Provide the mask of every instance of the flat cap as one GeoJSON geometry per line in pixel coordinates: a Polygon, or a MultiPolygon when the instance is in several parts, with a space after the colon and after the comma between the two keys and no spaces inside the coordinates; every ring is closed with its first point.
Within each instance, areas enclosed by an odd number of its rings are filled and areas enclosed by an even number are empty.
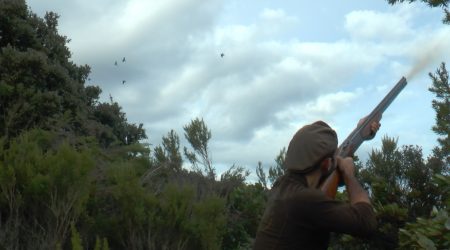
{"type": "Polygon", "coordinates": [[[298,130],[291,140],[286,154],[285,163],[285,168],[292,171],[302,173],[307,173],[315,169],[319,162],[326,157],[331,156],[336,150],[338,141],[336,132],[327,124],[322,121],[318,121],[305,126],[298,130]]]}

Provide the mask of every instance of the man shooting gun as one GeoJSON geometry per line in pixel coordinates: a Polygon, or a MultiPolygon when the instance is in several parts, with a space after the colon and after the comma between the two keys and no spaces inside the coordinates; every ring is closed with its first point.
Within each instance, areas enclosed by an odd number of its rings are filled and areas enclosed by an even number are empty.
{"type": "Polygon", "coordinates": [[[381,116],[384,111],[398,94],[406,85],[406,79],[402,78],[384,99],[368,116],[361,120],[353,131],[338,148],[336,132],[325,122],[319,121],[303,127],[295,134],[289,144],[284,165],[286,172],[274,183],[265,212],[259,226],[254,245],[254,249],[258,250],[269,249],[328,249],[330,232],[344,233],[362,237],[371,235],[376,229],[377,224],[374,212],[368,195],[355,177],[355,165],[351,157],[364,140],[372,139],[379,128],[381,116]],[[333,200],[339,183],[345,184],[349,199],[349,203],[333,200]]]}

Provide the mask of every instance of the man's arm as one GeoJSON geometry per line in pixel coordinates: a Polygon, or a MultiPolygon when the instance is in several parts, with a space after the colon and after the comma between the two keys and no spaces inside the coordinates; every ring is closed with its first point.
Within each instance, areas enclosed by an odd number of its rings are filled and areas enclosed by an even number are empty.
{"type": "Polygon", "coordinates": [[[353,160],[351,157],[342,158],[337,156],[337,161],[338,167],[341,173],[345,183],[349,198],[351,204],[353,205],[359,202],[363,202],[371,204],[368,194],[363,188],[355,176],[355,168],[353,160]]]}
{"type": "Polygon", "coordinates": [[[350,204],[345,202],[335,200],[328,197],[321,191],[317,190],[321,195],[308,197],[310,202],[306,202],[306,212],[302,214],[304,220],[306,218],[313,221],[313,225],[318,229],[328,231],[340,233],[345,233],[361,237],[370,236],[376,231],[377,225],[376,217],[367,192],[363,188],[355,176],[355,167],[352,157],[341,158],[343,157],[336,157],[338,169],[346,186],[350,204]]]}

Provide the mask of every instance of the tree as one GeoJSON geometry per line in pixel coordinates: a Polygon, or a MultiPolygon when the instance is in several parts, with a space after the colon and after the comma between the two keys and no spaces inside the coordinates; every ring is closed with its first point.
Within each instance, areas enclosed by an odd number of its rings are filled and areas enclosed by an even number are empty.
{"type": "Polygon", "coordinates": [[[432,87],[429,88],[429,91],[435,94],[436,98],[432,102],[432,106],[436,112],[436,123],[432,128],[435,133],[439,136],[438,140],[439,146],[434,149],[434,153],[442,159],[447,163],[447,167],[450,166],[450,92],[449,75],[443,62],[437,70],[435,74],[429,72],[429,75],[432,80],[432,87]]]}
{"type": "Polygon", "coordinates": [[[67,137],[82,136],[96,136],[104,147],[120,144],[132,144],[146,137],[142,124],[138,125],[128,123],[119,105],[113,102],[103,104],[98,102],[101,89],[95,86],[84,86],[90,72],[90,67],[86,65],[78,66],[70,61],[71,53],[66,45],[69,41],[68,37],[58,34],[58,14],[48,11],[42,19],[28,9],[24,0],[8,1],[2,0],[0,6],[0,131],[0,135],[13,138],[19,135],[21,131],[36,128],[57,131],[67,137]]]}
{"type": "Polygon", "coordinates": [[[416,249],[420,248],[427,249],[449,249],[450,245],[450,226],[449,222],[450,220],[449,216],[450,200],[450,176],[436,175],[434,181],[439,189],[443,190],[445,209],[438,210],[435,206],[432,212],[430,218],[419,217],[414,223],[408,223],[404,229],[400,229],[400,249],[416,249]]]}
{"type": "Polygon", "coordinates": [[[180,147],[179,142],[179,138],[175,131],[171,130],[167,135],[168,136],[163,136],[162,141],[162,146],[155,147],[154,151],[154,155],[158,165],[162,166],[172,171],[178,172],[181,171],[182,165],[182,160],[181,155],[179,149],[180,147]]]}
{"type": "Polygon", "coordinates": [[[255,184],[243,185],[234,189],[230,194],[227,200],[227,209],[228,207],[226,233],[223,238],[222,243],[222,249],[251,249],[251,239],[256,237],[257,228],[258,226],[264,211],[266,202],[266,189],[258,183],[255,184]]]}
{"type": "MultiPolygon", "coordinates": [[[[450,13],[448,9],[448,6],[449,0],[419,0],[424,3],[425,3],[430,7],[439,7],[443,9],[444,13],[443,23],[450,24],[450,13]]],[[[399,3],[405,2],[406,0],[387,0],[389,4],[393,5],[399,3]]],[[[409,3],[415,2],[418,0],[407,0],[409,3]]]]}
{"type": "Polygon", "coordinates": [[[362,183],[368,190],[371,196],[372,203],[375,209],[378,222],[378,230],[374,237],[369,240],[364,241],[348,236],[340,236],[333,249],[393,249],[399,246],[399,232],[407,223],[411,223],[415,221],[417,217],[427,217],[433,209],[433,207],[442,205],[442,189],[438,188],[433,182],[434,176],[441,173],[439,168],[430,168],[429,163],[424,159],[421,148],[417,146],[409,145],[398,146],[396,139],[385,136],[382,139],[382,145],[381,149],[373,149],[368,160],[359,172],[360,179],[362,183]],[[348,247],[350,244],[352,248],[348,247]]]}
{"type": "Polygon", "coordinates": [[[268,177],[271,184],[273,187],[273,185],[277,179],[285,173],[285,169],[284,164],[286,156],[286,148],[282,148],[277,156],[276,155],[275,161],[276,165],[269,168],[269,173],[268,177]]]}
{"type": "Polygon", "coordinates": [[[185,137],[188,141],[193,149],[193,151],[191,151],[184,146],[184,151],[185,155],[192,165],[195,171],[202,173],[204,172],[205,175],[214,180],[216,176],[215,169],[212,165],[212,162],[209,153],[208,147],[208,143],[211,137],[211,131],[207,127],[203,119],[196,118],[187,125],[185,127],[184,125],[185,137]],[[203,167],[203,170],[198,166],[200,163],[203,167]]]}
{"type": "Polygon", "coordinates": [[[397,145],[397,140],[387,137],[382,137],[382,150],[372,150],[369,161],[366,163],[366,167],[360,171],[361,177],[361,181],[367,185],[372,195],[374,203],[387,204],[397,204],[401,207],[407,208],[410,219],[429,214],[433,206],[439,203],[439,192],[431,182],[435,174],[441,174],[435,170],[437,169],[429,168],[423,156],[421,148],[417,146],[405,145],[400,148],[397,145]]]}
{"type": "Polygon", "coordinates": [[[92,108],[92,113],[88,115],[90,122],[84,126],[88,134],[96,136],[103,147],[108,147],[116,144],[127,145],[137,143],[142,139],[147,138],[142,123],[138,125],[128,123],[127,121],[126,114],[122,110],[118,103],[111,98],[110,103],[99,103],[92,108]]]}
{"type": "Polygon", "coordinates": [[[276,180],[280,177],[285,173],[284,160],[285,162],[286,152],[286,148],[282,148],[277,156],[276,155],[275,161],[276,165],[274,166],[270,166],[269,169],[267,177],[262,166],[262,162],[258,162],[258,165],[256,169],[256,173],[258,178],[258,183],[262,185],[263,187],[268,188],[269,183],[271,188],[272,187],[276,180]]]}
{"type": "Polygon", "coordinates": [[[4,137],[0,139],[0,215],[4,224],[0,229],[0,240],[7,249],[54,249],[58,244],[63,245],[68,236],[71,224],[76,222],[85,210],[89,195],[89,191],[93,181],[91,175],[94,166],[93,153],[91,149],[78,150],[66,141],[60,141],[55,134],[40,130],[32,130],[21,135],[7,145],[4,137]]]}
{"type": "Polygon", "coordinates": [[[71,224],[71,240],[72,250],[83,250],[82,243],[82,241],[80,237],[79,233],[76,228],[74,224],[71,224]]]}
{"type": "Polygon", "coordinates": [[[436,112],[436,125],[431,129],[439,135],[438,141],[439,145],[433,149],[433,155],[429,157],[427,167],[437,173],[434,176],[433,182],[441,200],[433,206],[431,215],[421,215],[414,221],[406,224],[405,228],[400,229],[400,249],[414,249],[418,248],[433,249],[448,249],[450,240],[450,226],[449,222],[450,202],[450,177],[448,174],[450,163],[449,157],[450,151],[450,141],[449,137],[450,133],[450,89],[448,81],[448,73],[445,67],[445,63],[442,63],[435,73],[428,73],[432,81],[432,86],[428,89],[437,96],[431,103],[436,112]]]}
{"type": "Polygon", "coordinates": [[[258,183],[267,190],[268,188],[268,181],[265,172],[263,168],[262,163],[263,162],[259,161],[257,166],[256,168],[256,172],[258,180],[258,183]]]}
{"type": "Polygon", "coordinates": [[[2,1],[0,8],[0,25],[1,35],[0,44],[1,48],[0,57],[0,73],[1,77],[0,86],[0,106],[1,110],[0,115],[0,122],[1,135],[16,137],[21,130],[33,127],[50,127],[53,121],[64,114],[64,112],[70,112],[75,121],[77,115],[85,106],[80,95],[84,93],[83,83],[90,71],[87,65],[78,67],[69,61],[70,53],[66,46],[67,38],[57,33],[58,15],[52,12],[48,12],[43,19],[28,11],[24,0],[16,1],[2,1]]]}
{"type": "MultiPolygon", "coordinates": [[[[112,196],[105,195],[116,187],[108,182],[108,170],[117,165],[124,165],[130,168],[117,179],[125,183],[128,172],[136,174],[128,189],[116,192],[128,198],[138,194],[144,188],[140,177],[151,167],[148,149],[138,141],[147,137],[142,124],[137,125],[129,123],[119,104],[111,99],[110,103],[99,103],[100,88],[96,86],[84,86],[91,70],[88,65],[79,66],[70,61],[71,54],[67,46],[69,39],[58,33],[58,14],[51,12],[46,13],[43,19],[30,11],[23,0],[11,1],[0,0],[0,185],[0,216],[1,220],[0,235],[1,245],[8,249],[45,249],[66,248],[70,246],[69,232],[72,222],[76,227],[85,246],[93,245],[102,221],[102,214],[113,214],[107,210],[118,203],[108,204],[112,196]]],[[[137,209],[130,209],[130,218],[140,218],[141,202],[150,207],[155,198],[143,195],[145,199],[129,202],[137,209]]],[[[123,235],[131,237],[138,235],[132,230],[123,235]]],[[[121,230],[117,230],[113,233],[104,235],[114,235],[121,230]]],[[[103,248],[108,248],[107,243],[103,243],[103,248]]],[[[119,215],[111,220],[118,221],[119,215]]],[[[142,225],[136,222],[137,228],[142,225]]],[[[127,201],[124,197],[121,201],[127,201]]]]}

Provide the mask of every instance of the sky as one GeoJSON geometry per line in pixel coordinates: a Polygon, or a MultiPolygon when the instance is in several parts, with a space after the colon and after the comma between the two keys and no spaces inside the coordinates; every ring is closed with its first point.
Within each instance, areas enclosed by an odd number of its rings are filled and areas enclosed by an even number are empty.
{"type": "Polygon", "coordinates": [[[161,138],[173,129],[180,137],[182,147],[187,145],[182,128],[193,119],[202,117],[212,134],[209,146],[212,161],[219,174],[233,164],[245,167],[253,173],[259,161],[266,168],[275,164],[275,158],[283,147],[287,147],[294,133],[304,125],[320,120],[325,121],[336,130],[340,143],[354,129],[359,119],[367,115],[403,76],[407,77],[408,84],[382,116],[380,131],[374,139],[363,143],[356,153],[362,160],[367,159],[372,149],[380,149],[382,136],[397,138],[399,145],[419,145],[426,157],[437,144],[437,137],[431,129],[435,122],[435,113],[431,105],[434,95],[427,89],[432,85],[427,73],[435,72],[441,62],[450,63],[450,25],[442,25],[443,11],[438,8],[432,9],[423,4],[401,4],[393,6],[382,0],[305,1],[293,0],[278,1],[260,0],[125,0],[79,0],[67,1],[45,0],[30,0],[26,2],[33,12],[43,17],[46,11],[53,11],[59,14],[59,33],[71,39],[69,45],[73,62],[79,65],[90,65],[92,71],[88,85],[99,85],[103,91],[100,100],[108,102],[110,94],[122,107],[130,123],[144,124],[151,148],[161,144],[161,138]]]}

